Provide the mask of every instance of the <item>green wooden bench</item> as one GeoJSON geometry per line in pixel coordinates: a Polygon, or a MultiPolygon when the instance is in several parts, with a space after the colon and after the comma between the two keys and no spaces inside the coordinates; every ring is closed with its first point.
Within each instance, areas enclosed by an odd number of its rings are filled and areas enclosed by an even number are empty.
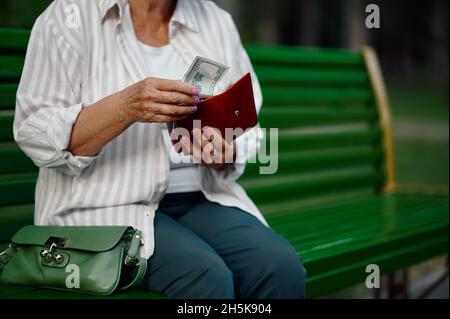
{"type": "MultiPolygon", "coordinates": [[[[322,49],[246,46],[263,88],[264,104],[260,117],[262,128],[279,128],[279,169],[275,175],[258,175],[259,165],[250,164],[240,182],[263,212],[273,228],[288,239],[300,253],[308,270],[307,295],[311,299],[364,281],[366,277],[366,265],[376,263],[383,274],[392,273],[436,256],[448,253],[448,191],[426,187],[399,187],[395,182],[391,128],[388,103],[383,82],[375,54],[368,47],[359,52],[322,49]]],[[[15,95],[24,59],[29,30],[0,30],[0,241],[4,246],[19,227],[33,222],[33,200],[37,169],[13,142],[12,129],[15,95]]],[[[84,298],[89,296],[25,287],[10,287],[0,286],[0,298],[84,298]]],[[[156,298],[162,295],[136,291],[114,295],[108,298],[156,298]]]]}

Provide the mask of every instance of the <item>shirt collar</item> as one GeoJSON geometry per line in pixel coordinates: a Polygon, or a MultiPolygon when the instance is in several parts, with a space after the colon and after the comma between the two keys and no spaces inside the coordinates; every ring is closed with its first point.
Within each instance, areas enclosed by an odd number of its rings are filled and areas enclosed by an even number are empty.
{"type": "Polygon", "coordinates": [[[121,18],[123,11],[124,7],[126,4],[127,0],[99,0],[98,4],[102,20],[103,21],[110,10],[116,6],[119,8],[119,17],[121,18]]]}
{"type": "Polygon", "coordinates": [[[176,7],[171,20],[171,23],[176,22],[182,25],[195,32],[199,32],[199,28],[197,19],[194,10],[193,6],[191,2],[194,2],[191,0],[178,0],[176,7]]]}
{"type": "MultiPolygon", "coordinates": [[[[170,22],[172,24],[176,22],[177,23],[195,32],[199,31],[198,21],[197,20],[191,2],[193,0],[178,0],[177,4],[170,22]]],[[[99,0],[99,8],[102,19],[104,20],[109,11],[116,6],[119,8],[119,19],[121,19],[124,9],[127,4],[128,0],[99,0]]]]}

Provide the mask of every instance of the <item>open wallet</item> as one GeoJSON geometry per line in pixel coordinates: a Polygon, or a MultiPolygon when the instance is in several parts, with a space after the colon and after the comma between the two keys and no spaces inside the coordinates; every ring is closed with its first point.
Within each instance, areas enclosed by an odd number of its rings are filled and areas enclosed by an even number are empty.
{"type": "MultiPolygon", "coordinates": [[[[223,138],[225,138],[225,129],[229,128],[233,129],[240,128],[244,131],[257,125],[258,120],[256,111],[250,72],[243,76],[243,77],[222,93],[218,95],[204,99],[200,103],[197,112],[182,120],[168,124],[169,134],[175,128],[181,127],[189,131],[191,140],[193,135],[194,120],[201,120],[201,128],[206,126],[217,129],[221,132],[223,138]]],[[[171,139],[174,145],[182,138],[179,135],[178,139],[171,139]]],[[[235,134],[232,139],[236,139],[239,135],[235,134]]]]}

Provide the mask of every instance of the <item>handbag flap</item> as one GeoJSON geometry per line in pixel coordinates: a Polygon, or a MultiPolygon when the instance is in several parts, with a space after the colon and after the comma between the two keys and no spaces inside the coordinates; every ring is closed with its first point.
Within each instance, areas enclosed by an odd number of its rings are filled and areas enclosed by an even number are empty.
{"type": "Polygon", "coordinates": [[[111,250],[128,232],[134,229],[128,226],[66,226],[62,227],[54,226],[40,226],[28,225],[21,228],[12,238],[12,242],[18,245],[35,245],[49,247],[53,242],[60,248],[97,252],[106,251],[111,250]]]}

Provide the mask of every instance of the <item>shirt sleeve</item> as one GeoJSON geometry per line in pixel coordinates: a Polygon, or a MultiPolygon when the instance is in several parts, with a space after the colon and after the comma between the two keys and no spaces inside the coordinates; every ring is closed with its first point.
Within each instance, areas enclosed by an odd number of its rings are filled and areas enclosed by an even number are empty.
{"type": "MultiPolygon", "coordinates": [[[[236,148],[236,158],[235,163],[222,172],[218,172],[227,183],[236,181],[244,172],[246,166],[249,161],[255,159],[260,148],[264,137],[264,132],[258,123],[256,126],[246,132],[235,140],[236,148]]],[[[233,73],[233,80],[236,81],[249,72],[251,75],[256,110],[258,114],[262,106],[263,100],[262,94],[259,82],[249,57],[241,41],[238,30],[231,16],[227,13],[228,26],[229,38],[232,43],[234,55],[232,60],[233,62],[230,69],[233,73]]]]}
{"type": "Polygon", "coordinates": [[[50,21],[43,22],[39,18],[32,30],[22,75],[17,94],[14,124],[13,128],[15,141],[24,152],[38,167],[54,169],[63,174],[74,176],[78,175],[98,157],[87,157],[75,156],[67,150],[69,144],[73,126],[84,105],[80,100],[81,78],[81,55],[65,40],[63,32],[58,32],[58,28],[50,21]]]}

